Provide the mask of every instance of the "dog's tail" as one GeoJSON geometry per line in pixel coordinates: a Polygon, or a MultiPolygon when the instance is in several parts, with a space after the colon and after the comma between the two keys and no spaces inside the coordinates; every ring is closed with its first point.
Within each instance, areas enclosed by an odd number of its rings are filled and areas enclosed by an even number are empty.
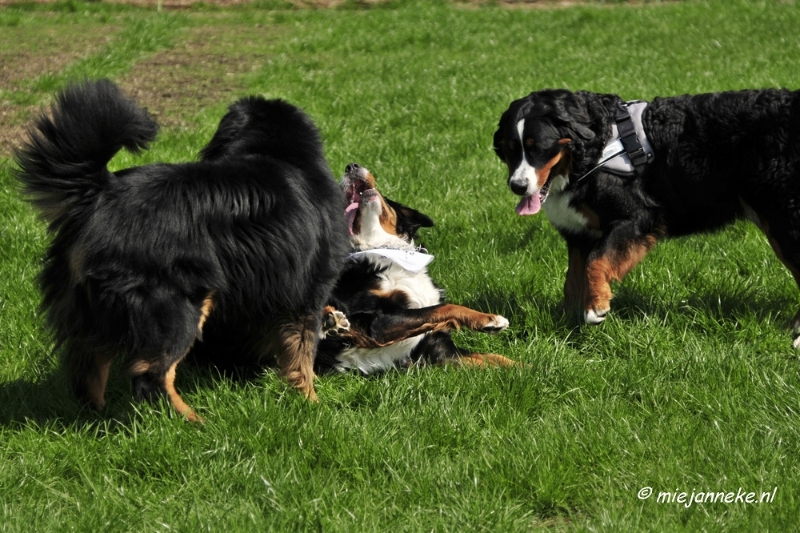
{"type": "Polygon", "coordinates": [[[23,183],[25,193],[33,204],[41,210],[43,218],[51,224],[51,229],[56,229],[72,216],[83,210],[105,187],[111,177],[106,165],[122,147],[134,153],[147,148],[158,132],[158,126],[146,111],[124,96],[118,87],[109,80],[79,82],[69,86],[58,94],[49,115],[44,112],[29,131],[30,138],[15,155],[19,168],[15,175],[23,183]]]}

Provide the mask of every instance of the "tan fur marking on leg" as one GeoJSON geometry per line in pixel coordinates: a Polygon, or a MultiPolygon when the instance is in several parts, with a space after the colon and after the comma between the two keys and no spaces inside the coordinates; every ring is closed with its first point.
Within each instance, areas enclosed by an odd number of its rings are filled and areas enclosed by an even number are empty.
{"type": "Polygon", "coordinates": [[[198,330],[202,331],[204,324],[214,307],[213,297],[214,293],[212,292],[205,298],[201,306],[200,311],[200,317],[198,325],[198,330]]]}
{"type": "Polygon", "coordinates": [[[204,423],[204,419],[195,413],[193,409],[187,404],[186,404],[177,391],[174,385],[176,374],[176,368],[179,362],[175,362],[168,370],[164,377],[164,386],[170,401],[176,411],[190,421],[204,423]]]}
{"type": "Polygon", "coordinates": [[[498,354],[482,354],[474,353],[472,354],[466,355],[455,361],[461,365],[475,367],[517,367],[524,366],[518,362],[498,354]]]}
{"type": "Polygon", "coordinates": [[[454,304],[445,304],[438,309],[433,315],[432,322],[442,322],[448,324],[454,324],[456,329],[461,325],[473,330],[480,330],[486,327],[495,319],[495,315],[486,314],[466,307],[454,304]]]}
{"type": "Polygon", "coordinates": [[[631,246],[625,253],[615,254],[612,258],[612,262],[611,279],[617,281],[621,281],[646,255],[655,245],[657,240],[654,236],[648,235],[644,240],[631,246]]]}
{"type": "Polygon", "coordinates": [[[644,240],[631,245],[627,251],[614,253],[608,257],[602,257],[591,262],[586,269],[586,277],[588,285],[588,293],[586,297],[587,309],[593,309],[597,310],[608,309],[613,295],[610,286],[611,281],[621,281],[633,267],[641,261],[657,241],[656,236],[648,235],[644,240]]]}
{"type": "Polygon", "coordinates": [[[611,279],[611,266],[609,262],[606,258],[601,258],[591,262],[587,267],[586,274],[588,289],[586,296],[587,301],[586,304],[587,309],[607,309],[613,296],[609,283],[611,279]]]}
{"type": "Polygon", "coordinates": [[[153,365],[150,361],[145,360],[141,359],[136,361],[131,364],[128,371],[130,376],[136,376],[144,374],[148,372],[153,365]]]}
{"type": "Polygon", "coordinates": [[[314,316],[299,317],[299,318],[280,327],[276,337],[273,341],[273,347],[277,353],[277,360],[281,374],[288,383],[302,392],[307,399],[317,403],[318,399],[314,387],[314,377],[313,364],[316,348],[317,335],[315,330],[317,322],[314,316]]]}

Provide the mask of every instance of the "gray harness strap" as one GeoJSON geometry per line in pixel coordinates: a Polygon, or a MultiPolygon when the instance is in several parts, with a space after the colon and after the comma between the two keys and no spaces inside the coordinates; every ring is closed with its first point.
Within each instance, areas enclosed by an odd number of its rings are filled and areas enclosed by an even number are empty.
{"type": "Polygon", "coordinates": [[[607,172],[622,176],[641,175],[646,165],[654,159],[654,154],[651,146],[647,139],[642,123],[642,115],[649,103],[641,101],[631,101],[626,103],[619,103],[616,118],[616,123],[612,125],[612,135],[611,139],[604,149],[598,164],[588,172],[575,181],[579,181],[601,168],[607,172]]]}

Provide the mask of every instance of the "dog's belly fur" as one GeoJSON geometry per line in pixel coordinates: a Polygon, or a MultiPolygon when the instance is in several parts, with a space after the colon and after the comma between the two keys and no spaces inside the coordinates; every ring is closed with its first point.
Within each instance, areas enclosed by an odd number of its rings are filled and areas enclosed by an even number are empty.
{"type": "MultiPolygon", "coordinates": [[[[390,260],[376,256],[371,256],[370,261],[388,267],[381,277],[383,278],[378,290],[385,292],[401,291],[407,295],[409,300],[409,308],[422,308],[436,305],[441,302],[442,292],[435,286],[425,268],[417,273],[409,272],[390,260]]],[[[338,356],[339,361],[335,369],[342,371],[357,369],[366,374],[382,371],[395,367],[398,362],[407,359],[426,334],[422,334],[384,347],[376,348],[363,348],[354,346],[346,350],[338,356]]]]}
{"type": "Polygon", "coordinates": [[[336,366],[336,370],[343,371],[356,369],[365,374],[370,374],[387,370],[395,367],[398,362],[407,359],[426,334],[422,334],[381,348],[368,348],[352,347],[339,354],[339,362],[336,366]]]}

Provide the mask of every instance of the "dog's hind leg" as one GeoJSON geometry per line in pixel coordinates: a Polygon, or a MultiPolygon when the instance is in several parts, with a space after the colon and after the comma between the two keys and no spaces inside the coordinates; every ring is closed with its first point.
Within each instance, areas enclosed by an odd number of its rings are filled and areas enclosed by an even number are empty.
{"type": "Polygon", "coordinates": [[[314,376],[313,365],[318,343],[320,339],[320,317],[312,314],[289,317],[284,317],[270,333],[268,337],[268,349],[274,353],[279,367],[281,376],[291,385],[299,390],[311,401],[318,401],[314,386],[314,376]]]}
{"type": "Polygon", "coordinates": [[[579,241],[571,236],[564,236],[567,240],[568,250],[568,268],[564,286],[564,311],[569,312],[577,311],[584,312],[583,305],[586,298],[587,288],[587,283],[586,268],[588,256],[591,251],[591,243],[586,243],[579,241]]]}
{"type": "Polygon", "coordinates": [[[188,352],[188,348],[183,355],[177,357],[173,354],[166,353],[161,357],[152,359],[142,358],[135,360],[129,369],[135,397],[138,401],[148,400],[154,402],[163,397],[167,399],[178,414],[193,422],[200,422],[204,421],[182,398],[175,388],[176,369],[178,364],[188,352]]]}
{"type": "Polygon", "coordinates": [[[78,350],[74,344],[68,348],[65,358],[66,365],[73,394],[80,400],[87,403],[100,412],[105,407],[105,393],[109,372],[113,357],[105,353],[89,349],[85,350],[78,350]]]}
{"type": "MultiPolygon", "coordinates": [[[[772,248],[776,255],[792,274],[797,285],[800,289],[800,236],[789,230],[792,226],[784,221],[770,223],[767,219],[758,215],[758,220],[755,220],[767,238],[772,248]]],[[[794,337],[793,345],[796,349],[800,349],[800,310],[798,310],[792,322],[792,329],[794,337]]]]}
{"type": "MultiPolygon", "coordinates": [[[[134,391],[134,395],[137,400],[147,400],[154,401],[161,397],[166,397],[177,413],[192,422],[205,422],[182,398],[175,387],[176,367],[191,349],[197,337],[201,334],[203,326],[213,307],[212,295],[208,295],[198,310],[199,316],[196,322],[196,329],[190,325],[181,332],[180,339],[169,339],[169,346],[165,348],[155,356],[142,355],[134,357],[129,369],[134,391]]],[[[179,324],[176,328],[181,329],[179,324]]]]}
{"type": "Polygon", "coordinates": [[[474,367],[508,367],[521,366],[518,362],[498,354],[491,354],[475,353],[458,347],[453,341],[449,332],[441,331],[436,331],[425,336],[413,350],[411,356],[412,361],[416,363],[435,364],[453,364],[474,367]]]}

